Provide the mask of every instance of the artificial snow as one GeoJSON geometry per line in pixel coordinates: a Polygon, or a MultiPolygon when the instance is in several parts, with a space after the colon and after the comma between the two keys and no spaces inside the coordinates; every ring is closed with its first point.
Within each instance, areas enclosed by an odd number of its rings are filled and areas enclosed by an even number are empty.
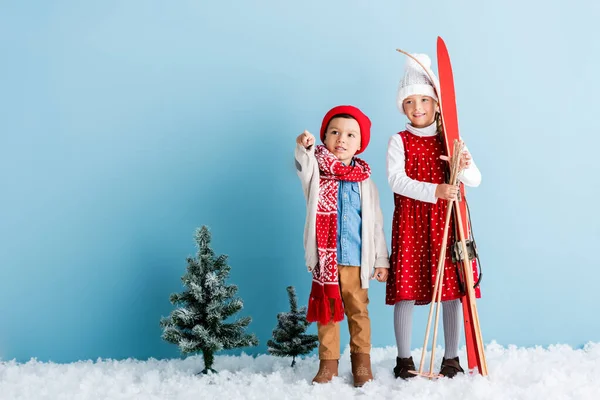
{"type": "MultiPolygon", "coordinates": [[[[103,399],[262,399],[347,399],[351,398],[374,399],[451,399],[456,400],[479,399],[545,399],[600,399],[600,343],[590,343],[579,350],[566,345],[556,345],[548,347],[520,348],[515,346],[503,347],[493,342],[486,347],[489,376],[460,375],[453,379],[429,380],[425,378],[415,378],[409,381],[396,380],[391,372],[395,364],[396,351],[394,347],[372,349],[372,363],[375,380],[360,388],[353,388],[348,348],[340,359],[340,375],[330,384],[312,385],[311,380],[318,368],[318,359],[315,355],[298,360],[295,368],[290,368],[291,358],[282,358],[266,355],[216,356],[214,367],[219,374],[195,375],[204,368],[201,356],[193,356],[185,359],[140,361],[132,360],[115,361],[111,360],[83,361],[67,364],[44,363],[33,360],[26,363],[11,361],[0,362],[0,399],[76,399],[80,400],[103,399]]],[[[441,363],[442,349],[436,349],[435,371],[441,363]]],[[[420,349],[412,353],[417,365],[421,355],[420,349]]],[[[463,348],[459,355],[464,368],[466,360],[463,348]]]]}

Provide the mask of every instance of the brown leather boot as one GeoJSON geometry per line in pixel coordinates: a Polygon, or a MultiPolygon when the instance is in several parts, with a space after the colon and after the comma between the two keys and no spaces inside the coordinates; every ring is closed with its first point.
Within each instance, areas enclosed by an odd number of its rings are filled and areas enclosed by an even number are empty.
{"type": "Polygon", "coordinates": [[[455,377],[459,373],[465,373],[459,363],[459,357],[454,358],[448,359],[443,358],[440,372],[439,374],[446,377],[451,378],[455,377]]]}
{"type": "Polygon", "coordinates": [[[334,376],[338,376],[338,368],[339,360],[320,360],[319,370],[311,382],[316,383],[327,383],[331,381],[334,376]]]}
{"type": "Polygon", "coordinates": [[[354,387],[360,387],[369,381],[373,380],[371,365],[370,356],[369,354],[359,353],[355,353],[351,355],[352,372],[354,380],[354,387]]]}

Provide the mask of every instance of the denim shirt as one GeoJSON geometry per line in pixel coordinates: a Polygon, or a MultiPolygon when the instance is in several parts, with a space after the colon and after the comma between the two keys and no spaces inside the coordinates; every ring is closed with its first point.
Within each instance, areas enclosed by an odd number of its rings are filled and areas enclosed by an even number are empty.
{"type": "Polygon", "coordinates": [[[354,266],[361,266],[361,248],[362,244],[361,235],[362,224],[360,190],[359,192],[359,182],[354,182],[339,180],[338,199],[337,244],[337,261],[339,265],[354,266]]]}

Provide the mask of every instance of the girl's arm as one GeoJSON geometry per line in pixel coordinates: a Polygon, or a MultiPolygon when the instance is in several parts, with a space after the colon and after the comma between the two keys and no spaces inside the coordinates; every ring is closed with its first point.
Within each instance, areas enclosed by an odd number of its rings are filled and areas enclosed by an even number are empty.
{"type": "MultiPolygon", "coordinates": [[[[481,181],[481,174],[475,163],[473,159],[471,158],[469,167],[465,169],[460,173],[458,177],[461,182],[467,186],[476,187],[480,185],[481,181]]],[[[465,144],[464,150],[470,155],[465,144]]]]}
{"type": "Polygon", "coordinates": [[[437,199],[435,195],[437,184],[418,181],[408,177],[405,170],[405,156],[403,143],[400,135],[395,135],[390,138],[388,145],[387,158],[387,172],[388,182],[393,192],[414,199],[431,203],[436,203],[437,199]]]}

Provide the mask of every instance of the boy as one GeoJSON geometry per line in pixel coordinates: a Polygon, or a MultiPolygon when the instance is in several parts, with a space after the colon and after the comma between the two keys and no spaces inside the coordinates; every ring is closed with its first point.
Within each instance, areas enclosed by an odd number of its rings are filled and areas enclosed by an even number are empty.
{"type": "Polygon", "coordinates": [[[389,265],[388,252],[383,230],[383,220],[377,188],[370,178],[371,170],[367,163],[354,156],[365,150],[369,142],[371,122],[367,116],[356,107],[345,105],[335,107],[326,114],[321,125],[320,137],[324,144],[315,146],[315,137],[306,131],[297,136],[295,154],[296,167],[306,199],[307,212],[304,236],[305,258],[308,269],[314,275],[307,313],[308,322],[317,322],[318,331],[320,367],[312,383],[329,383],[337,375],[340,355],[340,332],[339,324],[345,312],[348,319],[352,368],[354,386],[358,387],[373,379],[370,360],[371,338],[370,320],[367,312],[369,278],[386,282],[389,265]]]}

